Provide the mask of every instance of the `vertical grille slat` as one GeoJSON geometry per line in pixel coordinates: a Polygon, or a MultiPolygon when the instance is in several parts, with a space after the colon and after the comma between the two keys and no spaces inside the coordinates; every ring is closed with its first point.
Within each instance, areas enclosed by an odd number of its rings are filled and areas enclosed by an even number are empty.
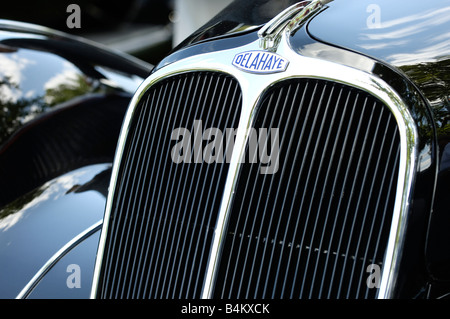
{"type": "MultiPolygon", "coordinates": [[[[386,106],[370,95],[358,89],[324,80],[293,79],[279,82],[266,92],[255,116],[254,128],[278,128],[280,143],[278,172],[274,174],[260,174],[261,163],[242,163],[229,218],[228,227],[215,283],[214,298],[375,298],[377,289],[368,289],[365,280],[368,275],[365,268],[370,264],[382,264],[387,243],[395,199],[400,145],[398,129],[393,115],[386,106]]],[[[247,144],[246,155],[251,153],[247,144]]]]}
{"type": "MultiPolygon", "coordinates": [[[[163,183],[157,188],[158,181],[160,180],[160,174],[165,177],[165,172],[167,168],[167,164],[163,166],[162,173],[159,166],[153,164],[152,168],[151,177],[149,185],[154,186],[153,190],[150,188],[151,198],[148,194],[147,197],[146,203],[150,200],[151,205],[150,205],[149,210],[156,213],[158,211],[159,203],[155,200],[160,197],[163,183]]],[[[163,238],[166,227],[166,223],[162,221],[168,217],[161,214],[157,217],[155,215],[152,219],[149,237],[143,237],[152,240],[154,231],[155,231],[155,238],[159,238],[159,232],[161,229],[161,221],[162,223],[162,229],[161,233],[163,238]],[[157,221],[156,227],[154,226],[157,221]]],[[[145,251],[144,264],[146,266],[148,259],[150,267],[154,265],[153,258],[156,255],[156,263],[158,262],[160,249],[157,254],[154,252],[159,248],[157,244],[161,245],[161,241],[155,243],[152,247],[151,254],[149,248],[145,251]]],[[[163,161],[163,154],[167,154],[167,140],[165,144],[162,139],[158,139],[157,154],[159,155],[155,159],[156,163],[163,161]]],[[[155,275],[151,279],[150,283],[150,276],[146,276],[144,290],[150,294],[159,287],[155,284],[155,275]]],[[[168,122],[167,129],[170,130],[175,128],[174,123],[164,117],[161,126],[168,122]]],[[[170,110],[169,119],[172,119],[172,112],[175,110],[183,109],[183,114],[187,107],[176,108],[165,108],[170,110]]],[[[157,271],[153,268],[149,268],[148,273],[149,275],[152,271],[156,276],[157,271]]],[[[170,172],[173,167],[171,165],[170,168],[168,180],[170,181],[170,172]]],[[[162,206],[161,211],[170,211],[169,209],[165,209],[162,206]]],[[[163,136],[166,136],[171,132],[167,131],[163,136]]],[[[156,131],[157,132],[162,132],[162,127],[156,131]]],[[[184,85],[183,90],[180,95],[181,97],[184,92],[184,85]]],[[[162,200],[162,205],[167,202],[162,200]]],[[[165,105],[161,105],[160,108],[165,107],[165,105]]],[[[180,100],[177,104],[181,104],[180,100]]],[[[140,289],[137,293],[141,293],[140,289]]]]}
{"type": "MultiPolygon", "coordinates": [[[[293,139],[295,135],[293,133],[289,139],[288,146],[288,150],[286,153],[286,160],[291,153],[291,148],[295,153],[294,157],[297,157],[300,149],[299,147],[293,149],[293,139]]],[[[289,171],[287,184],[291,185],[292,181],[295,180],[296,174],[294,174],[294,165],[291,165],[289,171]]],[[[280,211],[284,212],[286,202],[288,202],[287,199],[288,192],[284,192],[283,201],[282,199],[280,211]]],[[[303,112],[298,112],[295,118],[295,122],[293,126],[295,128],[299,127],[300,116],[303,112]]],[[[300,103],[300,108],[303,108],[303,104],[305,99],[305,93],[308,87],[308,83],[307,82],[305,88],[303,91],[302,97],[300,103]]],[[[284,294],[288,278],[284,277],[282,288],[281,297],[284,297],[284,294]]],[[[282,259],[280,257],[276,269],[276,279],[280,274],[280,268],[282,259]]],[[[290,224],[292,217],[292,207],[288,210],[287,219],[287,224],[290,224]]],[[[299,141],[300,143],[303,139],[304,135],[306,126],[302,126],[299,141]]],[[[289,232],[285,232],[283,238],[283,243],[286,243],[289,232]]],[[[281,226],[281,219],[277,226],[277,231],[275,236],[277,239],[278,230],[281,226]]],[[[296,194],[300,183],[296,183],[294,194],[296,194]]],[[[281,193],[281,188],[282,184],[280,183],[278,186],[277,193],[281,193]]],[[[287,263],[290,264],[290,260],[292,256],[290,252],[288,259],[289,258],[287,263]]],[[[271,296],[272,298],[275,296],[276,290],[274,289],[271,296]]],[[[271,252],[272,257],[275,251],[273,245],[271,252]]],[[[266,282],[265,288],[263,293],[266,294],[266,289],[268,285],[266,282]]],[[[300,85],[297,82],[297,91],[300,85]]],[[[308,118],[309,109],[306,116],[308,118]]],[[[285,169],[281,172],[284,173],[285,169]]]]}
{"type": "MultiPolygon", "coordinates": [[[[369,164],[372,160],[372,158],[375,146],[375,143],[371,143],[370,152],[368,156],[367,162],[365,164],[364,174],[362,178],[362,187],[367,187],[369,183],[369,189],[367,198],[364,198],[366,208],[362,211],[367,213],[368,206],[371,202],[371,196],[373,193],[373,189],[375,178],[371,178],[372,174],[376,176],[379,162],[376,162],[377,165],[371,173],[371,176],[367,176],[369,173],[369,164]]],[[[365,215],[360,225],[358,240],[362,241],[363,230],[365,226],[367,219],[365,215]]],[[[355,211],[359,212],[361,207],[364,203],[362,202],[363,192],[360,192],[358,198],[356,209],[355,211]]],[[[356,258],[355,258],[351,266],[350,285],[351,285],[355,274],[356,258]]],[[[380,136],[375,133],[378,131],[383,113],[384,109],[381,109],[380,114],[376,127],[374,137],[380,136]]],[[[357,242],[356,246],[355,251],[352,255],[356,256],[359,251],[360,245],[361,247],[361,242],[357,242]]],[[[352,226],[352,230],[356,230],[356,236],[358,231],[355,227],[356,218],[354,218],[352,226]]],[[[370,117],[369,126],[373,119],[373,108],[370,117]]],[[[360,170],[362,165],[361,160],[358,163],[358,171],[360,170]]],[[[367,141],[368,137],[366,133],[364,145],[367,145],[367,141]]],[[[348,290],[346,297],[349,298],[351,290],[348,290]]],[[[365,269],[360,269],[358,273],[364,273],[365,269]]],[[[357,295],[361,287],[358,284],[357,289],[357,295]]],[[[374,210],[374,214],[376,215],[378,211],[374,210]]],[[[348,249],[346,254],[348,257],[348,249]]],[[[352,238],[350,235],[350,241],[352,238]]]]}
{"type": "MultiPolygon", "coordinates": [[[[385,166],[383,171],[379,189],[383,189],[385,187],[386,173],[387,175],[390,163],[383,163],[382,161],[381,152],[379,152],[376,161],[376,166],[375,171],[378,172],[383,169],[381,166],[385,166]],[[388,164],[386,165],[379,165],[381,164],[388,164]]],[[[386,141],[386,136],[389,136],[391,141],[390,146],[386,149],[389,149],[389,158],[391,158],[393,149],[393,143],[395,140],[393,132],[388,130],[393,126],[387,124],[382,135],[375,134],[378,136],[383,136],[380,149],[385,149],[384,145],[386,141]]],[[[374,211],[376,215],[379,214],[379,206],[381,198],[381,192],[379,192],[377,198],[373,204],[375,207],[374,211]]],[[[370,225],[370,229],[369,231],[368,238],[372,238],[375,227],[375,223],[376,219],[373,219],[370,225]]],[[[363,260],[367,260],[367,256],[371,243],[366,243],[364,251],[363,260]]],[[[364,278],[361,274],[359,277],[357,295],[358,295],[364,281],[364,278]]],[[[374,183],[375,179],[372,180],[370,194],[373,195],[375,186],[374,183]]],[[[383,224],[383,216],[381,219],[379,229],[384,229],[383,224]]],[[[362,240],[363,231],[361,230],[358,240],[362,240]]],[[[398,152],[397,156],[393,162],[398,165],[398,152]]],[[[387,185],[388,189],[392,187],[392,180],[391,183],[387,185]]],[[[391,118],[388,119],[388,124],[390,124],[391,118]]],[[[376,238],[380,238],[379,234],[376,238]]],[[[366,291],[365,298],[368,292],[366,291]]],[[[380,129],[378,125],[377,130],[380,129]]],[[[374,249],[375,252],[378,249],[374,249]]],[[[367,206],[369,203],[367,201],[367,206]]],[[[377,241],[373,241],[374,243],[377,241]]],[[[355,267],[355,261],[354,264],[355,267]]]]}
{"type": "MultiPolygon", "coordinates": [[[[339,239],[337,254],[341,254],[340,248],[342,243],[350,243],[346,247],[344,254],[343,261],[344,265],[339,281],[338,291],[336,296],[339,298],[342,290],[342,285],[345,277],[347,280],[345,269],[350,252],[352,243],[351,240],[357,219],[360,212],[359,207],[361,200],[362,192],[357,193],[358,189],[358,184],[357,184],[359,175],[362,168],[361,165],[364,158],[364,152],[367,146],[367,141],[369,133],[367,128],[362,135],[363,141],[361,151],[358,150],[357,145],[358,140],[356,138],[352,144],[351,159],[347,168],[349,174],[352,167],[356,170],[351,182],[350,194],[358,194],[348,201],[346,207],[345,216],[352,218],[348,223],[351,223],[349,229],[350,233],[348,235],[345,222],[341,232],[339,239]],[[356,167],[352,166],[355,156],[352,155],[356,155],[356,167]],[[352,203],[356,200],[356,204],[352,203]],[[357,150],[359,154],[356,154],[357,150]]],[[[362,123],[364,123],[364,119],[362,118],[365,114],[364,112],[367,107],[367,100],[363,105],[363,109],[360,116],[361,116],[358,120],[358,125],[356,135],[359,135],[362,123]]],[[[373,119],[373,108],[369,115],[367,126],[369,127],[373,119]]],[[[366,156],[370,159],[370,154],[366,156]]],[[[356,107],[357,98],[354,107],[356,107]]],[[[364,187],[365,183],[360,186],[364,187]]]]}
{"type": "MultiPolygon", "coordinates": [[[[177,201],[179,193],[179,189],[175,192],[176,196],[174,201],[172,197],[173,191],[173,184],[178,186],[181,184],[173,182],[176,180],[177,176],[182,175],[182,171],[180,172],[180,167],[176,166],[170,166],[169,173],[167,180],[166,186],[164,190],[164,198],[162,203],[167,205],[161,210],[163,211],[165,210],[170,211],[172,208],[172,204],[177,201]],[[170,190],[168,190],[168,186],[172,186],[170,190]],[[172,169],[174,173],[172,176],[172,169]]],[[[194,79],[195,78],[190,78],[189,83],[184,82],[181,93],[178,97],[179,99],[178,103],[178,107],[171,108],[176,110],[176,114],[175,119],[181,120],[181,122],[186,121],[188,115],[186,115],[186,111],[189,107],[185,104],[182,104],[181,96],[183,96],[186,91],[188,95],[191,91],[194,79]],[[177,114],[182,109],[181,115],[177,114]]],[[[156,249],[156,244],[151,253],[146,250],[144,263],[145,265],[149,257],[150,258],[149,263],[151,266],[153,263],[154,249],[156,249]]],[[[150,293],[153,287],[152,283],[154,283],[154,276],[151,283],[148,277],[145,282],[144,291],[150,290],[150,293]]],[[[156,197],[151,197],[151,205],[150,210],[154,209],[153,208],[153,204],[156,203],[155,198],[158,198],[160,194],[161,187],[156,197]]],[[[155,229],[155,219],[153,219],[149,237],[145,238],[152,238],[153,232],[155,229]]],[[[160,216],[158,222],[158,227],[156,227],[156,236],[158,235],[159,227],[161,220],[162,216],[160,216]]],[[[170,218],[169,225],[173,224],[174,214],[172,214],[170,218]]],[[[174,220],[178,220],[179,216],[178,213],[174,220]]],[[[170,126],[173,130],[175,128],[174,124],[170,126]]],[[[158,167],[154,165],[153,169],[158,169],[158,167]]],[[[186,100],[185,103],[190,100],[186,100]]]]}
{"type": "MultiPolygon", "coordinates": [[[[289,112],[287,118],[291,118],[292,114],[294,110],[293,108],[288,106],[289,96],[288,92],[285,99],[283,109],[288,108],[289,112]]],[[[280,192],[279,186],[281,185],[277,185],[277,188],[275,192],[275,198],[274,203],[278,204],[278,196],[284,194],[280,192]]],[[[273,259],[273,250],[271,250],[269,268],[270,270],[270,265],[272,265],[273,259]]],[[[293,97],[297,96],[299,88],[296,84],[294,93],[293,97]]],[[[268,279],[264,285],[264,294],[268,289],[268,279]]],[[[290,140],[289,147],[287,151],[287,155],[289,154],[291,149],[290,146],[292,139],[293,135],[291,135],[290,140]]],[[[260,277],[263,270],[262,265],[260,265],[258,273],[260,277]]],[[[276,229],[276,234],[278,234],[279,228],[279,222],[276,229]]],[[[260,284],[258,281],[255,291],[258,291],[259,285],[260,284]]],[[[276,272],[276,276],[274,281],[277,282],[278,272],[276,272]]],[[[283,170],[280,174],[284,174],[288,170],[283,170]]],[[[267,197],[265,206],[267,209],[268,202],[267,197]]],[[[266,232],[265,238],[269,238],[269,234],[266,232]]],[[[278,122],[277,127],[283,126],[278,122]]],[[[297,123],[298,119],[298,115],[295,120],[297,123]]],[[[270,190],[273,186],[271,182],[270,190]]],[[[263,257],[266,252],[264,249],[263,257]]],[[[293,127],[297,127],[295,123],[293,127]]],[[[283,144],[280,146],[283,147],[283,144]]],[[[277,235],[274,236],[277,237],[277,235]]]]}
{"type": "MultiPolygon", "coordinates": [[[[133,292],[131,296],[134,298],[140,294],[142,287],[142,275],[134,282],[134,285],[130,285],[128,291],[129,295],[131,291],[133,292]]],[[[151,223],[146,223],[142,222],[140,226],[137,238],[147,238],[148,230],[148,225],[151,223]]],[[[139,208],[140,211],[143,203],[143,211],[146,211],[148,206],[148,196],[143,200],[144,191],[141,191],[140,193],[139,208]]],[[[139,274],[143,271],[142,266],[146,260],[146,254],[144,260],[142,260],[143,254],[139,254],[139,260],[137,264],[137,270],[134,266],[133,271],[136,269],[136,273],[139,274]]],[[[171,83],[171,86],[168,97],[175,99],[174,89],[175,83],[171,83]]],[[[145,172],[143,180],[147,180],[147,176],[149,175],[149,162],[147,162],[145,166],[145,172]]],[[[155,169],[152,169],[150,173],[150,181],[153,181],[153,178],[155,169]]],[[[154,130],[154,121],[151,121],[150,132],[154,130]]],[[[172,115],[175,108],[171,108],[170,111],[169,118],[173,118],[172,115]]],[[[176,83],[177,87],[176,92],[180,92],[178,89],[181,81],[176,83]]],[[[169,101],[168,105],[169,104],[177,104],[175,100],[169,101]]],[[[169,122],[168,127],[172,127],[173,123],[169,122]]],[[[138,254],[135,254],[134,259],[134,264],[135,262],[138,254]]],[[[141,245],[137,245],[136,249],[140,249],[141,245]]],[[[134,277],[134,272],[132,272],[130,277],[134,277]]],[[[166,115],[164,115],[164,122],[166,122],[166,115]]],[[[152,144],[149,149],[153,149],[153,144],[152,144]]],[[[150,105],[154,105],[154,101],[152,101],[150,105]]],[[[183,87],[184,89],[185,81],[183,81],[183,87]]],[[[164,171],[166,168],[164,166],[164,171]]],[[[161,107],[158,108],[161,110],[161,107]]],[[[182,88],[181,92],[183,92],[182,88]]],[[[159,144],[158,147],[159,150],[159,144]]]]}
{"type": "MultiPolygon", "coordinates": [[[[198,298],[200,295],[212,238],[212,234],[221,200],[221,190],[225,185],[228,163],[217,161],[208,164],[201,158],[192,157],[191,161],[176,163],[172,160],[172,148],[177,141],[171,141],[172,132],[180,127],[190,130],[194,140],[194,121],[200,121],[204,128],[215,127],[225,132],[225,128],[236,128],[239,120],[242,98],[237,80],[228,75],[212,72],[192,72],[164,79],[149,89],[135,108],[118,174],[116,191],[112,206],[109,230],[105,245],[104,260],[100,275],[99,298],[198,298]]],[[[194,149],[197,145],[193,140],[191,154],[203,155],[194,149]]],[[[201,152],[204,146],[203,135],[200,131],[201,152]]]]}
{"type": "MultiPolygon", "coordinates": [[[[194,115],[194,119],[203,118],[202,114],[203,109],[200,103],[205,102],[202,99],[203,90],[200,86],[200,78],[197,78],[195,82],[192,97],[185,102],[191,101],[191,105],[185,105],[184,110],[193,110],[194,115]],[[199,102],[194,105],[194,101],[198,101],[199,102]],[[201,112],[200,116],[198,113],[201,112]]],[[[169,265],[164,262],[164,252],[161,248],[162,242],[160,242],[158,247],[155,245],[154,249],[157,249],[155,264],[161,264],[165,266],[158,267],[160,271],[169,265]],[[160,263],[159,259],[162,254],[162,259],[160,263]]],[[[158,290],[160,281],[160,277],[155,274],[149,287],[151,292],[155,288],[155,295],[158,290]],[[156,285],[155,284],[155,279],[157,280],[156,285]]],[[[187,193],[183,191],[182,194],[186,196],[182,198],[183,207],[185,207],[189,204],[189,200],[192,200],[191,191],[192,183],[191,183],[187,193]]],[[[166,215],[163,225],[162,235],[161,237],[166,239],[166,243],[169,238],[165,236],[166,225],[169,229],[171,227],[171,223],[167,223],[167,217],[166,215]]],[[[178,211],[183,217],[180,224],[184,224],[184,217],[192,218],[192,214],[181,213],[181,211],[178,211]]],[[[189,118],[189,114],[185,112],[186,118],[183,118],[183,121],[187,122],[189,118]]],[[[186,188],[187,178],[182,182],[184,183],[182,189],[184,190],[186,188]]],[[[182,166],[180,175],[183,176],[185,166],[182,166]]],[[[179,233],[177,238],[178,242],[183,234],[179,233]]],[[[195,165],[193,174],[195,175],[197,166],[195,165]]],[[[158,224],[157,230],[159,230],[162,225],[158,224]]],[[[183,264],[178,263],[177,267],[179,267],[183,264]]],[[[187,229],[184,233],[185,237],[187,233],[187,229]]],[[[154,256],[155,254],[154,250],[151,255],[154,256]]],[[[181,268],[178,268],[177,272],[178,274],[181,268]]],[[[182,290],[180,290],[180,298],[182,293],[182,290]]],[[[165,203],[169,204],[170,200],[165,203]]],[[[162,214],[159,221],[161,222],[162,214]]],[[[172,183],[173,183],[177,180],[173,180],[172,183]]],[[[171,212],[171,209],[166,210],[171,212]]],[[[182,248],[181,252],[185,251],[182,248]]],[[[172,220],[173,214],[170,219],[172,220]]],[[[179,242],[175,245],[178,246],[179,242]]],[[[206,76],[205,81],[206,83],[206,76]]]]}
{"type": "MultiPolygon", "coordinates": [[[[133,142],[131,146],[131,151],[127,155],[126,170],[129,171],[130,169],[131,163],[135,162],[136,158],[135,156],[135,151],[138,143],[137,140],[139,138],[141,129],[145,118],[141,118],[137,124],[137,128],[133,134],[133,142]]],[[[116,278],[117,268],[112,269],[115,265],[111,262],[107,262],[108,272],[114,272],[114,276],[106,278],[106,284],[108,284],[111,279],[114,285],[116,278]]],[[[119,196],[125,196],[126,190],[128,188],[128,184],[122,184],[119,188],[119,196]]],[[[120,234],[116,233],[117,236],[120,236],[120,240],[117,242],[116,240],[114,243],[113,249],[116,249],[116,244],[120,245],[123,240],[124,232],[120,234]]],[[[123,218],[123,215],[119,215],[112,221],[116,225],[118,224],[118,220],[123,218]]],[[[126,224],[126,219],[121,223],[126,224]]],[[[112,294],[107,297],[112,298],[112,294]]]]}
{"type": "MultiPolygon", "coordinates": [[[[383,179],[380,188],[382,189],[386,189],[386,194],[390,194],[391,192],[395,192],[396,184],[396,174],[390,173],[399,166],[400,157],[400,153],[397,151],[398,145],[396,145],[396,136],[397,132],[390,128],[390,137],[389,158],[395,158],[392,162],[386,163],[385,170],[383,174],[383,179]],[[389,181],[386,185],[385,181],[387,175],[390,175],[389,181]]],[[[389,217],[388,213],[390,208],[388,206],[388,202],[383,200],[381,191],[378,196],[376,207],[384,206],[381,212],[384,212],[378,225],[378,231],[376,239],[371,243],[372,248],[374,245],[372,258],[368,259],[375,262],[382,238],[388,236],[387,234],[390,224],[388,219],[386,226],[386,217],[389,217]]],[[[364,256],[366,257],[369,252],[369,245],[367,245],[366,250],[364,256]]],[[[365,297],[367,298],[369,291],[366,291],[365,297]]],[[[371,229],[371,233],[376,227],[373,226],[371,229]]],[[[365,279],[361,276],[360,282],[365,279]]],[[[387,133],[385,136],[389,136],[387,133]]]]}
{"type": "MultiPolygon", "coordinates": [[[[320,175],[324,165],[325,156],[326,152],[322,152],[321,156],[317,174],[316,173],[313,189],[313,193],[319,192],[320,196],[319,204],[317,210],[320,213],[322,204],[326,204],[325,198],[325,187],[319,188],[319,183],[322,182],[324,186],[327,186],[328,178],[330,175],[330,165],[325,175],[324,180],[321,181],[319,177],[324,177],[320,175]]],[[[311,242],[307,245],[310,247],[314,247],[313,241],[318,227],[320,214],[318,212],[315,217],[313,229],[311,237],[311,242]]],[[[319,263],[320,254],[318,254],[312,277],[312,285],[314,285],[315,280],[318,276],[317,270],[319,263]]],[[[332,108],[331,103],[331,97],[333,96],[334,86],[330,93],[325,109],[325,120],[327,116],[328,111],[332,108]]],[[[330,141],[335,141],[331,139],[332,130],[330,128],[326,137],[324,149],[326,149],[330,141]]],[[[307,216],[314,216],[313,205],[313,201],[310,201],[308,209],[307,216]]],[[[332,127],[338,108],[333,108],[334,112],[333,111],[330,127],[332,127]]],[[[324,241],[322,236],[319,242],[318,247],[318,251],[322,251],[322,245],[324,241]]],[[[327,220],[330,214],[326,211],[324,223],[322,224],[327,225],[327,220]]],[[[317,147],[320,143],[317,143],[313,154],[317,154],[317,147]]],[[[311,250],[309,250],[307,259],[309,262],[310,258],[311,250]]],[[[322,121],[321,125],[321,130],[327,121],[322,121]]],[[[329,160],[332,161],[334,157],[330,156],[329,160]]],[[[305,266],[308,270],[308,261],[305,266]]],[[[306,276],[307,272],[306,270],[303,276],[306,276]]],[[[311,297],[312,290],[309,296],[307,297],[311,297]]],[[[320,133],[318,139],[320,139],[321,131],[320,133]]],[[[326,234],[322,231],[322,235],[326,234]]],[[[323,91],[324,93],[326,88],[325,87],[323,91]]],[[[304,278],[303,282],[307,281],[304,278]]]]}
{"type": "MultiPolygon", "coordinates": [[[[347,141],[348,135],[348,130],[349,126],[347,126],[344,143],[340,144],[336,140],[332,150],[332,154],[330,160],[334,161],[337,156],[338,160],[338,164],[336,170],[339,171],[345,159],[341,154],[342,148],[338,149],[338,145],[345,147],[347,141]]],[[[346,106],[343,111],[343,116],[340,117],[339,121],[339,125],[337,131],[336,136],[341,137],[341,131],[344,130],[345,120],[344,122],[345,116],[349,111],[346,106]]],[[[335,174],[333,180],[331,188],[331,193],[333,194],[339,192],[339,181],[338,176],[339,175],[335,174]]],[[[346,98],[342,96],[344,90],[342,87],[337,98],[336,104],[339,104],[342,99],[345,99],[348,103],[348,91],[346,98]]],[[[330,237],[333,237],[334,233],[336,229],[338,219],[335,216],[331,232],[330,237]]],[[[319,289],[319,296],[322,296],[322,292],[324,288],[325,280],[325,276],[323,276],[319,289]]],[[[328,201],[327,212],[330,213],[333,206],[332,205],[333,201],[328,201]]],[[[324,267],[326,270],[330,254],[327,254],[325,263],[324,267]]],[[[331,241],[325,251],[331,251],[331,241]]],[[[331,172],[331,165],[327,172],[327,178],[331,172]]],[[[327,233],[323,232],[323,236],[327,233]]],[[[323,237],[320,241],[323,242],[323,237]]]]}

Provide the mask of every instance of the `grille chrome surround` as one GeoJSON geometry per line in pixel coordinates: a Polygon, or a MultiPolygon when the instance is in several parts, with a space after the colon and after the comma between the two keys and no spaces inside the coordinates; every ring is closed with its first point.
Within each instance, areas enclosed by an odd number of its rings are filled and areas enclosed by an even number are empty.
{"type": "Polygon", "coordinates": [[[119,142],[114,165],[100,243],[96,263],[91,297],[95,298],[97,294],[99,276],[108,230],[108,221],[111,216],[111,202],[115,191],[120,160],[124,154],[124,146],[136,106],[150,87],[166,77],[196,71],[216,71],[232,75],[238,81],[243,93],[241,114],[235,142],[216,225],[202,294],[202,298],[214,298],[214,284],[218,274],[219,260],[225,239],[232,204],[237,184],[237,179],[240,168],[240,159],[245,156],[245,148],[248,130],[255,121],[256,108],[261,98],[269,88],[284,80],[301,78],[320,79],[351,86],[369,93],[388,107],[396,119],[400,137],[400,155],[398,179],[394,208],[387,247],[383,262],[381,286],[378,290],[377,298],[388,298],[392,296],[406,226],[414,176],[417,163],[417,151],[418,135],[415,123],[407,107],[399,95],[382,80],[370,74],[352,68],[327,61],[300,56],[290,49],[286,33],[284,33],[276,52],[292,62],[284,73],[261,75],[249,74],[235,69],[231,63],[235,55],[241,52],[260,49],[258,41],[238,48],[194,56],[168,65],[152,74],[140,87],[131,101],[119,142]]]}

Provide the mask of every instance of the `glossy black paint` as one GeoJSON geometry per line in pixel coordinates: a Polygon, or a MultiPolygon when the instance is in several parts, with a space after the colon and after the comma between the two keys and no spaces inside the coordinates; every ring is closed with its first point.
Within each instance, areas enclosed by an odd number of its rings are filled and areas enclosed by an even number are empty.
{"type": "Polygon", "coordinates": [[[112,161],[118,136],[126,109],[134,91],[150,71],[151,66],[135,60],[57,33],[51,33],[25,25],[8,24],[0,21],[0,103],[2,107],[0,113],[0,207],[56,176],[87,164],[112,161]]]}
{"type": "Polygon", "coordinates": [[[450,27],[450,5],[448,1],[442,0],[416,1],[399,0],[395,1],[383,0],[374,1],[366,0],[351,0],[347,1],[335,0],[328,3],[326,9],[309,22],[308,29],[312,36],[321,41],[369,55],[392,65],[399,67],[405,65],[416,65],[420,63],[433,62],[438,58],[448,56],[448,47],[443,40],[447,39],[446,32],[450,27]]]}
{"type": "MultiPolygon", "coordinates": [[[[111,163],[104,163],[83,167],[53,179],[29,193],[17,199],[0,210],[0,279],[0,298],[15,298],[24,287],[54,254],[76,236],[103,218],[103,213],[111,171],[111,163]]],[[[91,241],[84,249],[90,249],[91,255],[81,255],[70,262],[80,265],[83,289],[89,287],[92,280],[90,275],[93,271],[96,249],[99,242],[91,241]]],[[[55,296],[60,293],[59,289],[47,291],[43,287],[53,279],[44,278],[44,286],[38,286],[36,292],[31,296],[46,298],[51,294],[55,296]]],[[[55,287],[65,287],[62,292],[67,289],[66,279],[71,273],[65,273],[66,277],[60,284],[53,280],[55,287]]],[[[83,294],[85,299],[89,297],[89,292],[85,290],[70,290],[76,294],[83,294]]]]}
{"type": "MultiPolygon", "coordinates": [[[[102,219],[117,140],[128,104],[137,87],[150,72],[153,66],[121,53],[111,51],[96,44],[58,32],[32,25],[0,20],[0,274],[0,298],[15,298],[41,267],[62,247],[73,238],[102,219]]],[[[57,263],[31,293],[30,298],[89,298],[98,236],[97,232],[71,251],[57,263]],[[81,266],[82,289],[67,287],[67,259],[81,266]],[[64,274],[55,276],[58,269],[64,269],[64,274]]]]}
{"type": "Polygon", "coordinates": [[[79,244],[67,254],[61,258],[55,266],[51,268],[49,272],[44,277],[33,290],[26,299],[86,299],[90,297],[95,261],[96,253],[101,230],[99,230],[79,244]]]}

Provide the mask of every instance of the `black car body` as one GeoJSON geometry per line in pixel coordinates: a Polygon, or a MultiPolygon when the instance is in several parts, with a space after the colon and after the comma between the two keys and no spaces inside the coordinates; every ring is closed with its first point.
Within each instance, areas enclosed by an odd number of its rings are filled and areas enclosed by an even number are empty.
{"type": "Polygon", "coordinates": [[[62,64],[77,74],[70,74],[71,85],[58,85],[69,96],[61,101],[49,84],[44,95],[24,92],[25,83],[11,77],[16,73],[2,73],[3,98],[1,163],[0,260],[1,298],[262,298],[445,298],[450,292],[449,140],[448,124],[450,100],[450,6],[445,0],[421,1],[248,1],[236,0],[167,55],[154,69],[130,58],[15,23],[2,22],[1,56],[16,61],[16,72],[33,67],[34,86],[43,87],[47,62],[38,58],[45,51],[49,59],[63,59],[62,64]],[[28,62],[33,54],[36,62],[28,62]]]}

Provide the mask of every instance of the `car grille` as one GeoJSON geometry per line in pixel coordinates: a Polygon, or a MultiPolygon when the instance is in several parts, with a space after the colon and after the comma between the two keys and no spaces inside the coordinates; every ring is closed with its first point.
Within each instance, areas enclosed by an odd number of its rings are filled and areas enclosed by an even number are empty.
{"type": "Polygon", "coordinates": [[[238,84],[232,77],[217,73],[190,73],[161,81],[150,89],[137,107],[122,160],[112,211],[100,287],[100,296],[104,298],[196,298],[200,296],[202,284],[216,219],[214,212],[218,211],[228,168],[227,162],[210,164],[202,163],[174,163],[171,156],[171,132],[180,127],[192,130],[195,120],[201,120],[204,127],[214,127],[222,129],[236,127],[240,116],[241,94],[238,84]]]}
{"type": "Polygon", "coordinates": [[[396,122],[391,112],[382,104],[371,96],[356,89],[322,80],[299,79],[286,81],[271,90],[264,97],[255,120],[258,128],[279,128],[279,168],[277,174],[260,174],[258,165],[247,163],[242,165],[234,202],[229,218],[228,235],[225,241],[215,292],[216,298],[374,298],[377,289],[369,289],[365,281],[369,275],[366,271],[367,265],[376,264],[381,266],[389,234],[391,218],[394,206],[400,144],[396,122]]]}
{"type": "MultiPolygon", "coordinates": [[[[264,93],[256,110],[252,125],[257,130],[268,129],[268,141],[276,131],[279,139],[279,156],[270,163],[249,159],[251,153],[247,144],[245,163],[240,164],[232,201],[228,211],[226,235],[221,247],[215,274],[213,298],[376,298],[376,289],[370,289],[366,283],[368,266],[372,264],[382,265],[387,245],[394,206],[399,165],[400,141],[396,120],[388,108],[377,99],[359,89],[325,80],[300,78],[280,81],[264,93]],[[278,159],[279,168],[272,174],[261,174],[261,168],[278,159]]],[[[202,119],[203,127],[216,127],[224,132],[226,128],[237,128],[240,114],[241,94],[237,80],[218,72],[192,72],[167,78],[151,86],[137,106],[131,122],[120,165],[112,206],[102,265],[100,271],[97,296],[101,298],[199,298],[202,291],[214,230],[218,216],[228,169],[228,163],[174,163],[170,156],[170,133],[177,127],[192,128],[194,120],[202,119]]]]}

